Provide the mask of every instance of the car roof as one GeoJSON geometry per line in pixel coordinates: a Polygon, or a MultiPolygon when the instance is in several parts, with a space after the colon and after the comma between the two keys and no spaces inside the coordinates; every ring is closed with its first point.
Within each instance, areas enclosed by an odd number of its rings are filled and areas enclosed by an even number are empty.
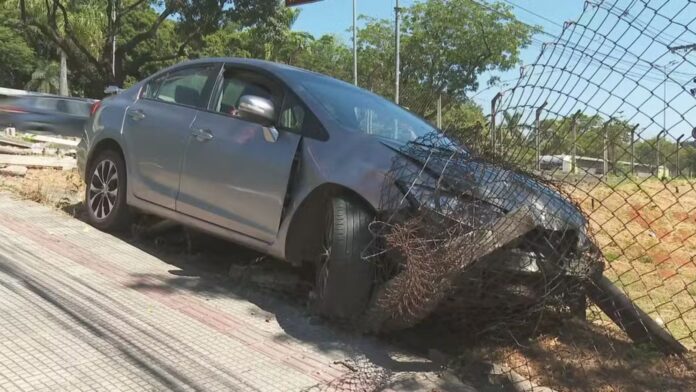
{"type": "Polygon", "coordinates": [[[241,65],[246,65],[269,71],[275,73],[286,75],[290,73],[304,73],[317,76],[328,77],[322,74],[282,63],[278,63],[264,60],[246,58],[226,57],[212,57],[210,58],[202,58],[183,62],[176,65],[172,68],[176,68],[182,66],[198,64],[223,63],[241,65]]]}

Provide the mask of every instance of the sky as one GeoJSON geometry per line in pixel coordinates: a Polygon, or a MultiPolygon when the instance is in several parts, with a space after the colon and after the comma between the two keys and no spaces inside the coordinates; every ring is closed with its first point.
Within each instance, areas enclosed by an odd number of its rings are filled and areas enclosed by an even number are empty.
{"type": "MultiPolygon", "coordinates": [[[[622,23],[620,16],[612,16],[609,11],[598,13],[605,18],[593,19],[593,12],[583,13],[584,0],[498,0],[511,6],[517,18],[523,22],[539,26],[548,34],[537,34],[532,45],[522,51],[521,59],[524,64],[533,64],[540,53],[542,42],[552,42],[556,37],[581,43],[584,53],[595,51],[594,60],[590,60],[577,53],[548,51],[545,63],[555,63],[561,59],[568,68],[573,67],[574,71],[588,86],[578,91],[575,102],[556,103],[561,97],[550,94],[546,99],[553,100],[548,109],[564,113],[576,110],[580,103],[586,104],[582,111],[591,111],[588,106],[603,113],[616,114],[644,126],[644,137],[652,137],[665,128],[675,139],[679,133],[691,133],[691,128],[696,126],[696,100],[684,91],[687,82],[696,77],[696,65],[680,56],[664,56],[665,46],[658,48],[650,44],[655,37],[667,42],[676,36],[686,42],[696,42],[695,30],[696,4],[687,0],[650,0],[649,4],[656,7],[657,15],[644,6],[643,0],[615,0],[620,7],[626,8],[634,14],[623,15],[623,20],[636,17],[631,23],[622,23]],[[569,29],[563,32],[562,26],[565,21],[579,20],[582,14],[585,23],[634,53],[638,53],[641,58],[618,52],[611,42],[600,44],[602,35],[595,36],[569,29]],[[669,78],[652,65],[667,65],[673,59],[681,62],[673,68],[669,78]],[[669,105],[665,111],[662,95],[666,95],[669,105]],[[607,95],[604,86],[612,86],[607,95]],[[644,76],[643,69],[650,75],[644,76]],[[659,16],[668,15],[670,19],[659,16]]],[[[352,0],[324,0],[299,7],[302,11],[293,29],[309,32],[316,36],[327,34],[340,35],[348,44],[351,40],[352,0]]],[[[357,14],[380,18],[394,19],[395,0],[357,0],[357,14]]],[[[485,74],[479,78],[480,89],[471,98],[489,112],[491,98],[501,89],[512,88],[515,82],[486,90],[486,81],[493,75],[485,74]]],[[[504,80],[517,79],[521,73],[518,69],[494,75],[504,80]]],[[[556,72],[557,81],[550,75],[545,79],[533,79],[537,82],[552,80],[557,85],[563,77],[562,72],[556,72]]],[[[400,0],[401,7],[412,5],[415,0],[400,0]]],[[[513,93],[508,95],[508,100],[521,99],[513,93]]],[[[538,72],[538,67],[529,73],[538,72]]]]}
{"type": "MultiPolygon", "coordinates": [[[[295,30],[309,32],[316,36],[324,34],[336,34],[343,37],[348,44],[352,38],[350,30],[352,23],[352,0],[325,0],[298,7],[301,13],[294,27],[295,30]]],[[[513,10],[518,19],[526,23],[541,26],[546,32],[559,35],[561,28],[538,16],[562,23],[578,16],[582,11],[584,0],[509,0],[513,3],[531,12],[518,8],[513,10]],[[560,1],[565,4],[559,6],[560,1]]],[[[357,15],[368,15],[375,18],[394,19],[395,0],[356,0],[357,15]]],[[[539,46],[534,45],[522,51],[522,62],[531,63],[538,56],[539,46]]],[[[490,90],[482,92],[474,98],[481,105],[488,106],[496,91],[490,90]]],[[[520,73],[515,70],[507,73],[498,73],[503,80],[514,78],[520,73]]],[[[400,7],[411,6],[415,0],[400,0],[400,7]]],[[[485,73],[480,80],[483,87],[491,75],[485,73]]],[[[548,36],[538,35],[539,40],[550,40],[548,36]]],[[[358,29],[361,24],[359,20],[358,29]]]]}

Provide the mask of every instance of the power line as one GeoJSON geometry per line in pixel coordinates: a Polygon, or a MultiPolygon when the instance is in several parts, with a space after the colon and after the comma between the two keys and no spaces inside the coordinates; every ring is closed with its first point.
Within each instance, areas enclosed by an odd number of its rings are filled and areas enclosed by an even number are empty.
{"type": "Polygon", "coordinates": [[[528,9],[512,2],[513,1],[503,0],[504,2],[509,4],[526,12],[537,17],[550,23],[558,27],[563,28],[563,25],[560,24],[555,21],[528,9]]]}

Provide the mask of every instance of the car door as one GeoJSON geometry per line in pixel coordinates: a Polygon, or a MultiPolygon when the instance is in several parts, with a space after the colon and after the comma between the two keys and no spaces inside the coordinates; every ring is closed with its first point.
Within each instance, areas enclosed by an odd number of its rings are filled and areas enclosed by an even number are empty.
{"type": "Polygon", "coordinates": [[[129,172],[130,178],[129,185],[137,197],[164,207],[174,209],[179,186],[179,178],[182,160],[191,131],[190,127],[199,108],[206,108],[220,65],[198,65],[176,69],[153,79],[145,86],[140,98],[126,110],[124,122],[124,135],[127,144],[129,172]]]}
{"type": "Polygon", "coordinates": [[[31,98],[27,106],[30,108],[27,114],[22,117],[22,124],[18,124],[22,130],[32,132],[52,132],[56,126],[56,116],[58,112],[58,104],[59,100],[53,97],[38,97],[36,98],[31,98]]]}
{"type": "Polygon", "coordinates": [[[54,132],[59,135],[64,136],[80,137],[86,120],[89,114],[90,107],[89,103],[75,100],[65,99],[59,99],[57,105],[57,112],[53,118],[54,128],[54,132]]]}
{"type": "MultiPolygon", "coordinates": [[[[294,159],[301,138],[300,134],[285,126],[287,122],[277,122],[279,132],[277,140],[268,137],[268,130],[261,125],[238,117],[237,108],[242,95],[252,95],[273,100],[275,108],[281,108],[285,94],[282,86],[272,79],[252,71],[229,68],[223,73],[209,110],[198,113],[192,127],[194,134],[190,137],[182,169],[179,195],[177,200],[176,209],[181,212],[266,242],[271,242],[277,234],[294,159]]],[[[280,110],[276,109],[280,118],[284,117],[280,110]]]]}

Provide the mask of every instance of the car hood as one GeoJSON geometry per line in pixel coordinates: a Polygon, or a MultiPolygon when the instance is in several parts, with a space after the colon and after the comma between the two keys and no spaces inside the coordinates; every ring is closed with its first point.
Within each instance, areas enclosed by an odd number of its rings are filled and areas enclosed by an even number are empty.
{"type": "MultiPolygon", "coordinates": [[[[536,179],[479,159],[469,158],[468,152],[461,150],[455,152],[452,148],[444,148],[414,143],[410,143],[406,146],[382,139],[382,143],[409,161],[420,169],[409,173],[418,173],[417,183],[432,187],[438,179],[442,178],[446,184],[458,194],[465,195],[488,203],[508,212],[520,207],[529,206],[536,225],[548,230],[557,231],[576,230],[581,237],[585,236],[586,219],[575,205],[557,191],[536,179]]],[[[404,178],[403,180],[410,181],[417,180],[414,178],[404,178]]]]}

